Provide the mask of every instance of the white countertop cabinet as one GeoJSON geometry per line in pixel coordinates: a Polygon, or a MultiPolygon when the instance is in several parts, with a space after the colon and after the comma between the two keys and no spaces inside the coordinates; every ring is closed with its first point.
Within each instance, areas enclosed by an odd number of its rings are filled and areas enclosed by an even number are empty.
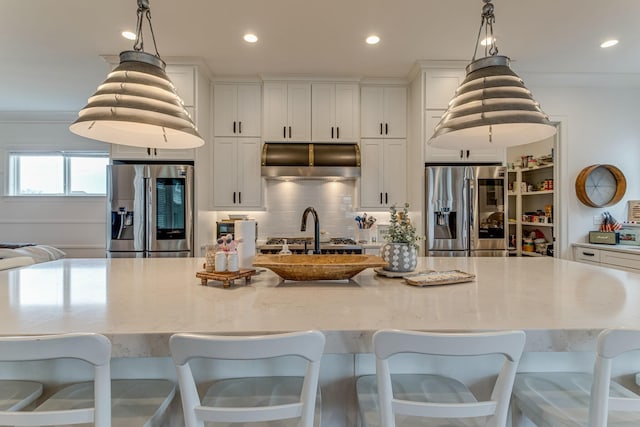
{"type": "Polygon", "coordinates": [[[362,138],[406,138],[407,118],[407,91],[405,87],[401,86],[361,86],[361,134],[362,138]]]}
{"type": "Polygon", "coordinates": [[[237,208],[241,209],[254,208],[260,208],[262,201],[262,180],[260,172],[261,143],[260,138],[227,137],[214,138],[213,153],[213,200],[214,208],[231,209],[237,208]]]}
{"type": "Polygon", "coordinates": [[[579,262],[597,265],[633,272],[640,272],[640,247],[620,245],[609,245],[582,243],[573,243],[574,253],[574,259],[579,262]]]}
{"type": "Polygon", "coordinates": [[[213,97],[214,101],[214,136],[230,136],[261,137],[261,88],[259,84],[238,84],[216,83],[214,87],[213,97]]]}
{"type": "Polygon", "coordinates": [[[263,86],[263,140],[268,141],[311,141],[311,83],[301,82],[265,82],[263,86]]]}
{"type": "Polygon", "coordinates": [[[311,108],[312,116],[312,140],[319,142],[357,142],[359,137],[359,88],[358,84],[336,83],[312,83],[312,104],[311,108]]]}
{"type": "Polygon", "coordinates": [[[361,153],[360,202],[361,208],[387,208],[394,204],[399,206],[405,203],[407,194],[406,159],[407,151],[405,139],[362,139],[360,147],[361,153]]]}

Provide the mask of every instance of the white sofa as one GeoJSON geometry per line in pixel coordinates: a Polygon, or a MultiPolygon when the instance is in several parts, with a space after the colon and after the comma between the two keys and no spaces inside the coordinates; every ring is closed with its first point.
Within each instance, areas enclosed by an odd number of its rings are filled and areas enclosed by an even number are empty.
{"type": "Polygon", "coordinates": [[[25,266],[37,263],[45,262],[63,258],[66,254],[62,251],[54,247],[46,245],[34,245],[30,246],[25,246],[14,248],[0,248],[0,270],[3,270],[25,266]]]}

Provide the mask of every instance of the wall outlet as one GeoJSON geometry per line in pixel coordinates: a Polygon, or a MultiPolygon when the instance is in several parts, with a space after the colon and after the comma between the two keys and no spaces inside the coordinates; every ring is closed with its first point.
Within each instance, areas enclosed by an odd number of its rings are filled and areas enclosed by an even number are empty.
{"type": "Polygon", "coordinates": [[[603,223],[603,216],[601,215],[595,215],[597,216],[593,216],[593,224],[595,225],[599,225],[603,223]]]}

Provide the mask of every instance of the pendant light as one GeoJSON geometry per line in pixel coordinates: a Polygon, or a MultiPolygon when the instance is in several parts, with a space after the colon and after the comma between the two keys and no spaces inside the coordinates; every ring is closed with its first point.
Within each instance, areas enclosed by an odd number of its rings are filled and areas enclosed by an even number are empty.
{"type": "Polygon", "coordinates": [[[120,52],[120,64],[112,71],[89,99],[87,104],[79,113],[79,118],[69,127],[72,132],[81,136],[110,143],[157,149],[187,149],[202,146],[205,142],[199,134],[193,121],[165,71],[166,64],[159,55],[151,22],[149,0],[138,0],[136,37],[133,50],[120,52]],[[156,54],[145,53],[142,28],[145,17],[148,23],[156,54]]]}
{"type": "Polygon", "coordinates": [[[493,30],[495,20],[494,7],[490,0],[483,0],[482,19],[472,60],[466,68],[466,78],[458,88],[445,113],[436,127],[428,145],[440,148],[465,149],[514,146],[535,142],[551,137],[556,133],[556,129],[517,74],[511,70],[509,57],[499,55],[493,30]],[[480,38],[484,33],[485,57],[476,59],[480,38]]]}

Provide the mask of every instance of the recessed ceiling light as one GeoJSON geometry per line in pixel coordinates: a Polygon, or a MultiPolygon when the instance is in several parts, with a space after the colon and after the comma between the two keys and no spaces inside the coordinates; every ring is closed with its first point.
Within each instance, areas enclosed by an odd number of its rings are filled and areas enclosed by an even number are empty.
{"type": "Polygon", "coordinates": [[[366,43],[371,45],[379,43],[380,39],[379,37],[375,35],[371,35],[366,38],[366,43]]]}
{"type": "Polygon", "coordinates": [[[256,35],[249,33],[247,34],[245,34],[243,38],[244,38],[245,41],[250,43],[254,43],[258,41],[258,37],[256,35]]]}
{"type": "Polygon", "coordinates": [[[135,40],[136,38],[136,34],[130,31],[123,31],[121,34],[123,37],[129,40],[135,40]]]}
{"type": "Polygon", "coordinates": [[[620,42],[616,39],[609,39],[611,40],[607,40],[602,43],[601,43],[600,47],[602,48],[606,48],[614,46],[618,44],[620,42]]]}

